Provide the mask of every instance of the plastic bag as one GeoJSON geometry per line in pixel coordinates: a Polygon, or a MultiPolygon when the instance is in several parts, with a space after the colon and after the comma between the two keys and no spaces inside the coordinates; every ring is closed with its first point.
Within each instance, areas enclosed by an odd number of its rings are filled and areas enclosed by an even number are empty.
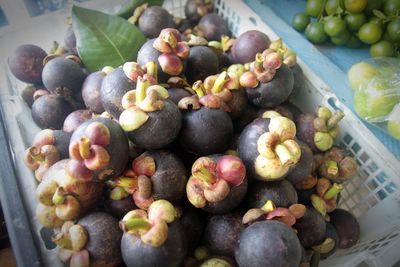
{"type": "Polygon", "coordinates": [[[352,66],[348,72],[348,79],[351,87],[354,91],[354,98],[353,102],[355,110],[362,119],[386,131],[400,141],[400,59],[394,58],[372,58],[360,62],[352,66]]]}

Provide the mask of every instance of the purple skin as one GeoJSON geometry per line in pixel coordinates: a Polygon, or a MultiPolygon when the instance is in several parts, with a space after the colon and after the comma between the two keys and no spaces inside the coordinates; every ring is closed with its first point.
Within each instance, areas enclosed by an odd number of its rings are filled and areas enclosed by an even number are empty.
{"type": "Polygon", "coordinates": [[[187,65],[185,74],[187,78],[189,83],[191,84],[198,80],[203,80],[211,75],[217,74],[219,71],[219,62],[218,57],[212,49],[206,46],[195,46],[191,47],[189,56],[187,59],[187,65]]]}
{"type": "Polygon", "coordinates": [[[104,147],[107,151],[110,157],[110,161],[108,165],[104,170],[112,170],[109,173],[99,176],[103,170],[98,171],[94,171],[94,180],[104,181],[118,177],[124,170],[128,161],[129,154],[129,147],[127,138],[124,132],[117,122],[113,120],[106,118],[98,117],[100,118],[96,118],[88,120],[82,124],[76,129],[72,135],[71,139],[71,143],[76,141],[83,137],[86,129],[90,124],[94,122],[98,122],[103,124],[109,129],[111,138],[109,144],[104,147]]]}
{"type": "Polygon", "coordinates": [[[82,97],[86,107],[96,113],[100,114],[104,112],[105,111],[101,101],[100,92],[103,80],[106,75],[105,73],[101,71],[97,71],[97,72],[92,73],[87,76],[82,86],[82,97]]]}
{"type": "Polygon", "coordinates": [[[292,184],[286,180],[280,180],[282,181],[272,182],[252,181],[249,187],[249,192],[248,192],[246,201],[247,201],[249,209],[254,208],[261,208],[269,199],[273,202],[276,207],[288,207],[298,202],[298,199],[296,191],[292,184]]]}
{"type": "Polygon", "coordinates": [[[300,146],[301,150],[301,157],[299,161],[292,169],[286,178],[289,181],[294,184],[298,183],[305,180],[309,175],[311,175],[313,167],[313,154],[311,150],[307,144],[301,141],[297,140],[297,142],[300,146]]]}
{"type": "Polygon", "coordinates": [[[231,49],[233,62],[243,64],[254,61],[256,53],[261,53],[268,48],[271,42],[268,36],[261,32],[257,30],[253,30],[242,33],[237,39],[231,49]]]}
{"type": "Polygon", "coordinates": [[[223,255],[230,257],[234,257],[235,250],[237,249],[239,236],[245,227],[242,222],[242,215],[239,213],[230,213],[226,214],[220,215],[215,215],[209,218],[205,231],[203,238],[203,241],[206,247],[210,250],[211,254],[223,255]]]}
{"type": "Polygon", "coordinates": [[[20,80],[27,83],[40,84],[42,80],[43,60],[48,54],[41,48],[37,46],[29,44],[25,44],[27,45],[22,45],[16,48],[12,55],[8,59],[8,63],[10,70],[15,77],[20,80]]]}
{"type": "Polygon", "coordinates": [[[69,149],[69,144],[71,137],[71,133],[67,132],[63,130],[54,130],[53,133],[55,139],[55,143],[54,144],[57,148],[60,154],[60,160],[63,159],[65,159],[69,157],[69,152],[68,147],[69,149]]]}
{"type": "Polygon", "coordinates": [[[45,129],[61,129],[63,125],[65,119],[73,110],[73,106],[62,97],[54,95],[44,95],[39,98],[33,103],[32,108],[32,117],[34,121],[40,128],[45,129]]]}
{"type": "Polygon", "coordinates": [[[250,104],[248,104],[242,115],[234,120],[233,121],[234,128],[236,133],[241,133],[243,129],[255,119],[257,118],[258,110],[258,108],[250,104]]]}
{"type": "Polygon", "coordinates": [[[100,95],[101,103],[104,109],[109,113],[116,119],[118,119],[123,110],[124,110],[121,103],[123,97],[125,93],[136,88],[136,83],[128,78],[123,71],[122,67],[119,67],[106,76],[103,80],[100,91],[100,95]]]}
{"type": "Polygon", "coordinates": [[[180,220],[182,226],[185,232],[186,238],[188,242],[188,254],[192,254],[195,249],[199,246],[204,230],[206,221],[205,220],[205,214],[201,209],[197,209],[192,206],[186,205],[188,206],[183,208],[183,213],[180,220]]]}
{"type": "Polygon", "coordinates": [[[240,118],[245,111],[247,107],[248,103],[246,91],[242,89],[238,89],[240,90],[231,90],[233,97],[227,104],[231,110],[229,114],[233,120],[240,118]]]}
{"type": "MultiPolygon", "coordinates": [[[[198,13],[198,7],[206,1],[190,0],[186,2],[185,7],[185,16],[191,24],[196,25],[194,24],[198,23],[202,16],[199,14],[198,13]]],[[[212,6],[211,4],[209,8],[207,8],[208,13],[211,13],[213,8],[213,4],[212,6]]]]}
{"type": "Polygon", "coordinates": [[[104,204],[106,211],[118,219],[122,219],[125,214],[132,210],[137,209],[137,208],[131,196],[130,195],[127,197],[123,199],[119,200],[114,200],[110,198],[108,193],[106,198],[105,199],[104,204]]]}
{"type": "Polygon", "coordinates": [[[335,243],[334,247],[330,252],[326,253],[321,253],[321,255],[320,255],[322,259],[325,259],[332,255],[334,253],[335,253],[338,248],[339,242],[339,237],[336,230],[331,223],[326,223],[326,229],[325,238],[331,238],[333,239],[335,243]]]}
{"type": "Polygon", "coordinates": [[[287,225],[278,221],[270,220],[258,222],[252,224],[245,229],[240,236],[238,248],[235,253],[235,258],[239,266],[243,267],[266,266],[282,267],[287,266],[299,266],[302,255],[302,250],[301,245],[294,231],[287,225]]]}
{"type": "MultiPolygon", "coordinates": [[[[160,52],[153,47],[153,42],[154,44],[155,39],[149,39],[148,41],[144,43],[138,52],[137,57],[137,63],[141,65],[141,66],[145,66],[147,62],[153,61],[158,62],[158,58],[161,54],[160,52]]],[[[159,83],[167,82],[167,81],[170,76],[162,71],[160,64],[157,64],[158,67],[157,72],[157,78],[159,83]]]]}
{"type": "Polygon", "coordinates": [[[86,229],[89,238],[85,248],[90,253],[90,266],[96,266],[109,267],[118,266],[122,261],[120,245],[121,241],[122,231],[119,229],[118,222],[115,218],[108,214],[103,212],[94,212],[85,216],[78,221],[78,224],[82,225],[86,229]]]}
{"type": "Polygon", "coordinates": [[[321,244],[324,240],[326,228],[326,224],[324,219],[321,214],[311,207],[307,206],[306,212],[302,218],[298,219],[293,226],[298,232],[297,234],[300,241],[304,248],[309,248],[321,244]]]}
{"type": "Polygon", "coordinates": [[[84,109],[86,110],[78,110],[74,111],[71,113],[65,118],[62,130],[71,133],[75,131],[82,123],[92,118],[93,117],[93,113],[89,110],[84,109]]]}
{"type": "Polygon", "coordinates": [[[175,103],[177,105],[180,100],[185,97],[193,95],[190,92],[182,88],[168,88],[168,91],[169,95],[168,99],[175,103]]]}
{"type": "Polygon", "coordinates": [[[286,101],[293,90],[294,86],[294,78],[292,70],[285,64],[282,65],[276,72],[275,76],[270,82],[266,83],[259,83],[258,87],[252,88],[247,88],[246,91],[250,102],[255,105],[264,108],[272,108],[281,104],[286,101]]]}
{"type": "Polygon", "coordinates": [[[58,57],[51,60],[45,65],[43,69],[42,76],[43,83],[49,92],[69,96],[73,95],[81,91],[82,85],[86,77],[85,73],[79,64],[69,59],[62,57],[58,57]]]}
{"type": "Polygon", "coordinates": [[[168,13],[168,11],[161,7],[157,6],[151,6],[146,9],[139,18],[138,25],[139,28],[148,39],[154,38],[158,37],[162,29],[167,28],[175,28],[176,26],[172,15],[168,13]]]}
{"type": "Polygon", "coordinates": [[[181,113],[177,106],[171,100],[166,100],[164,108],[161,110],[147,113],[149,117],[147,121],[140,127],[134,131],[128,132],[128,136],[132,142],[141,148],[148,150],[159,149],[164,148],[175,140],[179,133],[182,124],[181,113]]]}
{"type": "Polygon", "coordinates": [[[208,155],[216,153],[222,153],[228,148],[233,136],[233,125],[231,119],[227,113],[220,109],[212,109],[204,107],[198,110],[184,111],[183,113],[182,128],[178,139],[182,148],[186,151],[198,155],[208,155]]]}
{"type": "Polygon", "coordinates": [[[333,225],[337,232],[339,239],[338,247],[341,249],[349,248],[353,246],[358,242],[360,235],[360,227],[358,222],[356,218],[349,212],[345,210],[341,209],[335,209],[333,212],[329,213],[331,220],[331,224],[333,225]]]}
{"type": "Polygon", "coordinates": [[[314,136],[316,132],[313,125],[313,122],[316,117],[314,114],[300,114],[296,121],[296,128],[297,130],[296,135],[299,139],[303,141],[310,147],[312,151],[317,152],[319,152],[319,150],[315,145],[314,140],[314,136]]]}
{"type": "Polygon", "coordinates": [[[303,89],[304,83],[304,77],[303,72],[299,65],[297,64],[295,64],[295,65],[291,67],[292,71],[294,75],[294,89],[292,93],[293,94],[297,91],[299,91],[303,89]]]}
{"type": "Polygon", "coordinates": [[[209,41],[220,41],[223,34],[224,35],[230,36],[231,34],[228,26],[226,21],[219,15],[215,13],[211,13],[206,15],[201,18],[198,24],[199,29],[203,33],[205,38],[209,41]]]}
{"type": "Polygon", "coordinates": [[[159,247],[153,247],[142,242],[139,236],[126,233],[123,234],[121,242],[121,252],[124,263],[128,266],[151,267],[156,266],[171,267],[180,266],[180,264],[183,260],[187,251],[187,242],[183,228],[179,221],[175,221],[168,225],[168,236],[166,242],[159,247]]]}

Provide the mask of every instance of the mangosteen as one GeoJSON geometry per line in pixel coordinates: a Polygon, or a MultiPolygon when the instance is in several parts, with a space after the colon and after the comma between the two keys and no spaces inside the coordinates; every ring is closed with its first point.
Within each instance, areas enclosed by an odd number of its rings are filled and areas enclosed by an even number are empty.
{"type": "Polygon", "coordinates": [[[144,149],[162,149],[175,140],[179,133],[181,126],[181,114],[178,108],[173,102],[168,99],[168,91],[163,87],[159,85],[150,85],[150,81],[145,77],[138,77],[136,90],[127,92],[123,97],[122,101],[122,105],[125,109],[121,114],[119,120],[121,126],[128,134],[130,140],[138,146],[144,149]]]}
{"type": "Polygon", "coordinates": [[[188,254],[190,254],[197,248],[201,241],[203,234],[206,222],[204,217],[205,217],[201,210],[192,207],[188,205],[188,206],[183,208],[183,212],[180,221],[183,228],[185,232],[186,238],[188,242],[188,254]]]}
{"type": "Polygon", "coordinates": [[[229,257],[233,257],[238,244],[238,240],[241,233],[245,227],[242,223],[242,217],[240,213],[228,213],[221,215],[214,215],[208,219],[203,238],[204,245],[209,249],[212,254],[228,256],[229,257]]]}
{"type": "Polygon", "coordinates": [[[236,133],[241,133],[245,127],[253,121],[257,116],[258,108],[248,103],[241,116],[239,117],[234,120],[233,121],[234,128],[236,133]]]}
{"type": "Polygon", "coordinates": [[[173,154],[167,151],[147,151],[135,159],[132,163],[132,167],[126,170],[123,176],[117,178],[109,182],[112,189],[111,195],[114,200],[120,200],[131,194],[136,206],[143,209],[147,209],[150,204],[155,200],[162,199],[167,200],[173,203],[178,203],[185,194],[185,187],[187,179],[187,175],[185,167],[179,158],[173,154]]]}
{"type": "Polygon", "coordinates": [[[356,161],[349,152],[339,147],[333,146],[332,148],[324,153],[322,157],[323,157],[321,162],[318,162],[316,167],[320,176],[327,178],[332,181],[340,183],[344,182],[348,180],[353,177],[357,173],[358,165],[356,161]]]}
{"type": "MultiPolygon", "coordinates": [[[[137,57],[137,63],[141,65],[141,66],[145,66],[148,62],[158,62],[158,58],[162,53],[155,48],[153,46],[156,40],[156,38],[152,39],[150,39],[144,43],[138,52],[137,57]]],[[[170,75],[169,76],[166,72],[165,74],[162,69],[160,64],[157,64],[157,80],[160,82],[165,82],[169,79],[170,75]]]]}
{"type": "Polygon", "coordinates": [[[195,161],[192,167],[192,174],[186,186],[186,191],[189,202],[197,208],[201,208],[206,211],[215,214],[219,214],[229,212],[239,205],[245,196],[247,189],[246,169],[243,163],[238,157],[230,155],[211,155],[206,157],[201,157],[195,161]]]}
{"type": "Polygon", "coordinates": [[[224,19],[224,18],[219,15],[215,13],[211,13],[202,17],[199,22],[198,25],[199,30],[201,31],[205,38],[209,41],[219,41],[223,35],[230,36],[231,34],[227,23],[224,19]]]}
{"type": "Polygon", "coordinates": [[[177,105],[183,110],[182,119],[182,127],[178,139],[181,146],[185,151],[198,155],[204,155],[223,152],[228,148],[233,136],[233,123],[227,112],[221,109],[223,103],[218,96],[211,95],[206,95],[199,99],[196,97],[184,97],[177,105]]]}
{"type": "Polygon", "coordinates": [[[213,266],[224,267],[237,267],[237,265],[235,261],[231,258],[225,256],[219,255],[210,255],[202,261],[199,265],[196,265],[196,267],[209,267],[213,266]]]}
{"type": "Polygon", "coordinates": [[[233,45],[231,49],[232,53],[232,58],[234,63],[239,63],[243,64],[248,63],[253,61],[257,53],[261,53],[269,47],[271,43],[269,37],[265,34],[257,30],[251,30],[243,33],[237,38],[233,45]]]}
{"type": "Polygon", "coordinates": [[[214,6],[212,2],[213,1],[205,0],[190,0],[186,2],[185,7],[185,16],[188,20],[190,22],[195,25],[201,18],[202,17],[213,11],[214,6]]]}
{"type": "Polygon", "coordinates": [[[123,216],[130,211],[138,208],[135,204],[133,199],[131,195],[121,190],[114,190],[113,192],[111,189],[109,193],[108,191],[105,197],[104,204],[106,211],[115,217],[121,220],[123,216]]]}
{"type": "Polygon", "coordinates": [[[239,139],[238,150],[239,155],[245,164],[249,178],[264,181],[274,181],[282,179],[289,173],[290,167],[295,165],[299,161],[301,154],[301,149],[294,139],[296,131],[295,124],[288,118],[280,116],[276,116],[272,118],[257,118],[244,129],[241,134],[239,139]]]}
{"type": "Polygon", "coordinates": [[[176,218],[176,211],[173,205],[165,200],[158,200],[151,204],[147,212],[143,210],[134,210],[126,214],[120,223],[120,226],[124,232],[121,242],[121,249],[123,261],[128,267],[132,267],[136,266],[145,267],[162,266],[166,267],[179,266],[186,254],[187,250],[187,243],[184,231],[180,223],[176,218]]]}
{"type": "Polygon", "coordinates": [[[303,142],[298,140],[297,143],[299,144],[301,151],[301,156],[299,161],[292,169],[286,178],[289,181],[294,184],[296,184],[307,179],[307,177],[311,175],[313,167],[313,154],[311,150],[307,144],[303,142]]]}
{"type": "Polygon", "coordinates": [[[339,240],[338,247],[341,249],[346,249],[351,247],[355,245],[358,241],[360,237],[360,226],[357,220],[354,215],[347,211],[343,209],[335,209],[333,212],[329,213],[331,223],[334,227],[336,229],[339,240]]]}
{"type": "Polygon", "coordinates": [[[78,110],[74,111],[67,116],[64,121],[62,130],[70,133],[74,132],[82,123],[92,118],[93,118],[93,112],[89,110],[85,109],[81,110],[78,110]]]}
{"type": "Polygon", "coordinates": [[[40,128],[45,129],[61,129],[64,121],[67,116],[74,110],[70,102],[66,101],[64,97],[56,95],[43,95],[35,100],[32,106],[32,117],[34,121],[40,128]]]}
{"type": "Polygon", "coordinates": [[[138,22],[138,27],[146,37],[150,39],[155,38],[160,34],[161,30],[168,28],[175,28],[176,26],[172,15],[168,11],[163,8],[159,6],[151,6],[146,8],[140,16],[138,22]]]}
{"type": "Polygon", "coordinates": [[[92,212],[79,220],[76,224],[71,221],[65,222],[62,227],[60,232],[56,233],[52,238],[53,242],[58,245],[58,257],[64,262],[69,262],[69,266],[90,266],[109,267],[118,266],[122,261],[120,246],[122,232],[119,228],[117,220],[107,213],[101,212],[92,212]]]}
{"type": "Polygon", "coordinates": [[[318,109],[316,114],[306,113],[299,116],[296,121],[297,133],[297,137],[306,143],[310,147],[313,152],[327,151],[333,146],[333,142],[340,130],[338,124],[344,116],[343,112],[337,110],[334,114],[327,108],[322,106],[318,108],[318,109]]]}
{"type": "Polygon", "coordinates": [[[330,223],[326,223],[326,228],[325,237],[324,241],[320,244],[316,246],[315,245],[312,249],[318,253],[320,253],[320,258],[325,259],[335,253],[338,247],[339,243],[339,238],[336,229],[330,223]]]}
{"type": "Polygon", "coordinates": [[[43,69],[42,76],[43,83],[47,89],[52,93],[55,93],[70,97],[76,94],[80,95],[81,88],[84,81],[86,77],[85,73],[80,65],[74,61],[63,57],[57,57],[52,59],[46,63],[43,69]]]}
{"type": "Polygon", "coordinates": [[[102,104],[101,99],[101,90],[103,79],[105,78],[106,74],[106,73],[102,71],[98,71],[88,75],[84,81],[82,87],[82,97],[85,104],[87,108],[96,113],[100,114],[104,112],[105,110],[102,104]]]}
{"type": "Polygon", "coordinates": [[[25,152],[24,160],[27,167],[35,172],[35,178],[40,182],[42,179],[45,172],[54,164],[60,160],[68,158],[68,147],[70,140],[71,134],[67,132],[59,130],[55,130],[45,129],[36,134],[33,141],[31,146],[25,152]]]}
{"type": "Polygon", "coordinates": [[[68,165],[67,170],[70,174],[85,180],[94,180],[105,181],[116,177],[122,173],[127,163],[129,148],[127,137],[117,122],[107,118],[98,117],[93,119],[88,120],[81,124],[74,132],[71,138],[69,149],[69,154],[72,160],[68,165]]]}
{"type": "Polygon", "coordinates": [[[244,229],[239,238],[239,245],[235,253],[235,258],[239,266],[244,267],[248,266],[251,267],[272,266],[276,267],[283,266],[299,266],[302,255],[302,249],[298,238],[293,230],[288,226],[283,223],[276,221],[264,221],[260,222],[257,222],[244,229]]]}
{"type": "Polygon", "coordinates": [[[77,219],[77,218],[98,205],[101,199],[103,191],[103,184],[95,182],[82,180],[77,177],[71,176],[67,171],[67,167],[71,159],[66,159],[58,162],[51,166],[45,173],[41,182],[36,189],[36,196],[39,203],[37,207],[36,214],[37,219],[44,227],[51,228],[60,227],[63,222],[77,219]]]}
{"type": "Polygon", "coordinates": [[[326,228],[326,224],[324,219],[320,213],[313,208],[307,206],[306,211],[303,217],[297,220],[293,227],[297,230],[297,234],[299,239],[301,243],[306,249],[320,244],[323,242],[325,235],[326,228]]]}
{"type": "Polygon", "coordinates": [[[43,61],[47,54],[43,49],[35,45],[28,44],[18,46],[14,51],[13,54],[9,56],[8,61],[8,65],[12,74],[18,79],[22,81],[27,83],[40,84],[42,81],[43,61]]]}
{"type": "Polygon", "coordinates": [[[260,208],[269,200],[273,202],[277,207],[284,207],[286,208],[298,202],[297,195],[296,191],[292,184],[286,180],[282,180],[280,181],[272,182],[252,181],[249,187],[246,199],[249,208],[260,208]]]}
{"type": "Polygon", "coordinates": [[[303,72],[303,71],[301,68],[298,64],[294,64],[291,68],[292,71],[294,76],[294,89],[292,93],[296,92],[296,91],[300,92],[303,88],[304,86],[304,82],[305,78],[303,72]]]}
{"type": "Polygon", "coordinates": [[[189,82],[189,83],[193,83],[198,80],[203,80],[210,75],[217,74],[219,70],[219,62],[217,56],[212,49],[206,46],[195,46],[190,48],[190,53],[187,59],[187,65],[185,74],[189,82]]]}
{"type": "Polygon", "coordinates": [[[104,78],[101,85],[100,94],[101,105],[103,106],[104,110],[111,114],[114,118],[118,119],[122,111],[124,110],[121,103],[123,97],[127,92],[136,88],[136,81],[131,79],[127,77],[122,67],[118,67],[108,74],[104,78]]]}

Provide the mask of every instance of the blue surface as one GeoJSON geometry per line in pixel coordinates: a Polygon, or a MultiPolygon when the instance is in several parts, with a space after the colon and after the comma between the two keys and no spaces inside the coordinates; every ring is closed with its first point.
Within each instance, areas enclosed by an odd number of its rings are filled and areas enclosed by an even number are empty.
{"type": "MultiPolygon", "coordinates": [[[[304,10],[306,1],[294,0],[243,0],[253,11],[259,15],[261,19],[273,29],[275,33],[281,37],[290,48],[294,50],[311,69],[329,86],[330,86],[340,100],[356,114],[353,107],[352,90],[348,88],[346,74],[351,65],[369,57],[368,47],[356,49],[335,46],[327,44],[315,46],[306,39],[303,34],[298,32],[291,27],[291,22],[293,15],[304,10]]],[[[380,129],[367,123],[365,123],[371,132],[400,160],[400,142],[389,135],[380,129]]]]}

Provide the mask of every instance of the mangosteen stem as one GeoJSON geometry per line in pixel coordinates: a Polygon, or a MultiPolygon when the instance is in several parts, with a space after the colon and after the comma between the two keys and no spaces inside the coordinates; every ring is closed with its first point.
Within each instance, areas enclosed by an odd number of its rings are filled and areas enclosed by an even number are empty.
{"type": "Polygon", "coordinates": [[[310,198],[311,200],[312,206],[323,216],[325,216],[327,212],[326,202],[320,197],[318,195],[314,194],[312,194],[310,198]]]}
{"type": "Polygon", "coordinates": [[[121,176],[122,177],[118,177],[114,182],[115,186],[121,187],[125,189],[128,188],[138,188],[138,183],[137,179],[134,178],[121,176]]]}
{"type": "Polygon", "coordinates": [[[83,159],[87,159],[89,158],[91,153],[90,152],[90,147],[91,143],[89,138],[84,137],[79,140],[79,151],[80,155],[83,159]]]}
{"type": "Polygon", "coordinates": [[[200,167],[198,171],[196,171],[195,177],[200,179],[207,183],[211,184],[215,181],[214,176],[208,169],[204,167],[200,167]]]}
{"type": "Polygon", "coordinates": [[[327,174],[334,176],[338,175],[339,170],[337,162],[332,160],[329,160],[325,162],[325,163],[327,174]]]}
{"type": "Polygon", "coordinates": [[[275,207],[274,203],[270,200],[269,200],[261,207],[261,211],[262,210],[266,213],[272,212],[276,207],[275,207]]]}
{"type": "Polygon", "coordinates": [[[138,77],[137,83],[136,86],[136,103],[137,105],[144,101],[144,100],[146,96],[146,91],[149,86],[150,86],[150,82],[146,79],[142,77],[138,77]]]}
{"type": "Polygon", "coordinates": [[[175,48],[176,47],[178,42],[175,36],[172,32],[168,31],[168,32],[163,35],[162,35],[161,39],[165,42],[171,46],[171,48],[175,48]]]}
{"type": "Polygon", "coordinates": [[[146,74],[155,78],[156,80],[157,78],[157,66],[156,62],[152,61],[151,61],[146,64],[146,74]]]}
{"type": "Polygon", "coordinates": [[[147,231],[148,230],[151,228],[151,224],[146,220],[142,218],[132,218],[125,221],[121,221],[120,223],[121,227],[124,231],[131,232],[137,232],[141,230],[147,231]]]}
{"type": "Polygon", "coordinates": [[[221,92],[225,84],[229,79],[230,78],[226,71],[225,71],[218,75],[218,76],[214,83],[212,88],[211,91],[214,94],[221,92]]]}
{"type": "Polygon", "coordinates": [[[116,186],[118,187],[113,188],[110,194],[110,198],[113,200],[121,200],[129,196],[129,193],[122,187],[116,186]]]}
{"type": "Polygon", "coordinates": [[[65,200],[66,192],[62,187],[58,187],[52,198],[52,201],[54,205],[59,205],[63,204],[65,200]]]}
{"type": "Polygon", "coordinates": [[[344,115],[344,113],[340,111],[338,111],[334,113],[331,118],[328,119],[327,124],[328,130],[330,130],[337,126],[339,122],[343,119],[344,115]]]}
{"type": "Polygon", "coordinates": [[[320,262],[320,253],[316,252],[315,251],[311,259],[310,263],[310,267],[318,267],[320,262]]]}
{"type": "Polygon", "coordinates": [[[216,41],[209,41],[208,44],[209,47],[212,47],[217,49],[222,50],[222,44],[220,42],[216,41]]]}
{"type": "Polygon", "coordinates": [[[333,198],[339,194],[343,189],[343,186],[339,184],[335,183],[334,183],[330,189],[325,193],[323,197],[325,200],[329,200],[333,198]]]}
{"type": "Polygon", "coordinates": [[[292,163],[293,163],[293,156],[289,150],[284,145],[278,144],[275,148],[275,152],[278,156],[283,166],[284,165],[288,165],[292,163]]]}
{"type": "Polygon", "coordinates": [[[59,233],[51,237],[52,242],[54,243],[61,248],[67,249],[71,249],[72,247],[71,241],[69,237],[63,233],[59,233]]]}
{"type": "Polygon", "coordinates": [[[254,67],[257,71],[262,72],[264,71],[263,65],[264,59],[263,55],[261,54],[263,53],[257,53],[255,58],[254,67]]]}
{"type": "Polygon", "coordinates": [[[29,147],[29,154],[30,156],[35,162],[40,163],[44,162],[45,161],[45,157],[41,152],[39,148],[35,147],[31,147],[30,149],[29,147]]]}
{"type": "Polygon", "coordinates": [[[196,81],[193,85],[192,88],[196,93],[198,96],[199,97],[203,97],[205,94],[205,89],[203,84],[201,80],[196,81]]]}

